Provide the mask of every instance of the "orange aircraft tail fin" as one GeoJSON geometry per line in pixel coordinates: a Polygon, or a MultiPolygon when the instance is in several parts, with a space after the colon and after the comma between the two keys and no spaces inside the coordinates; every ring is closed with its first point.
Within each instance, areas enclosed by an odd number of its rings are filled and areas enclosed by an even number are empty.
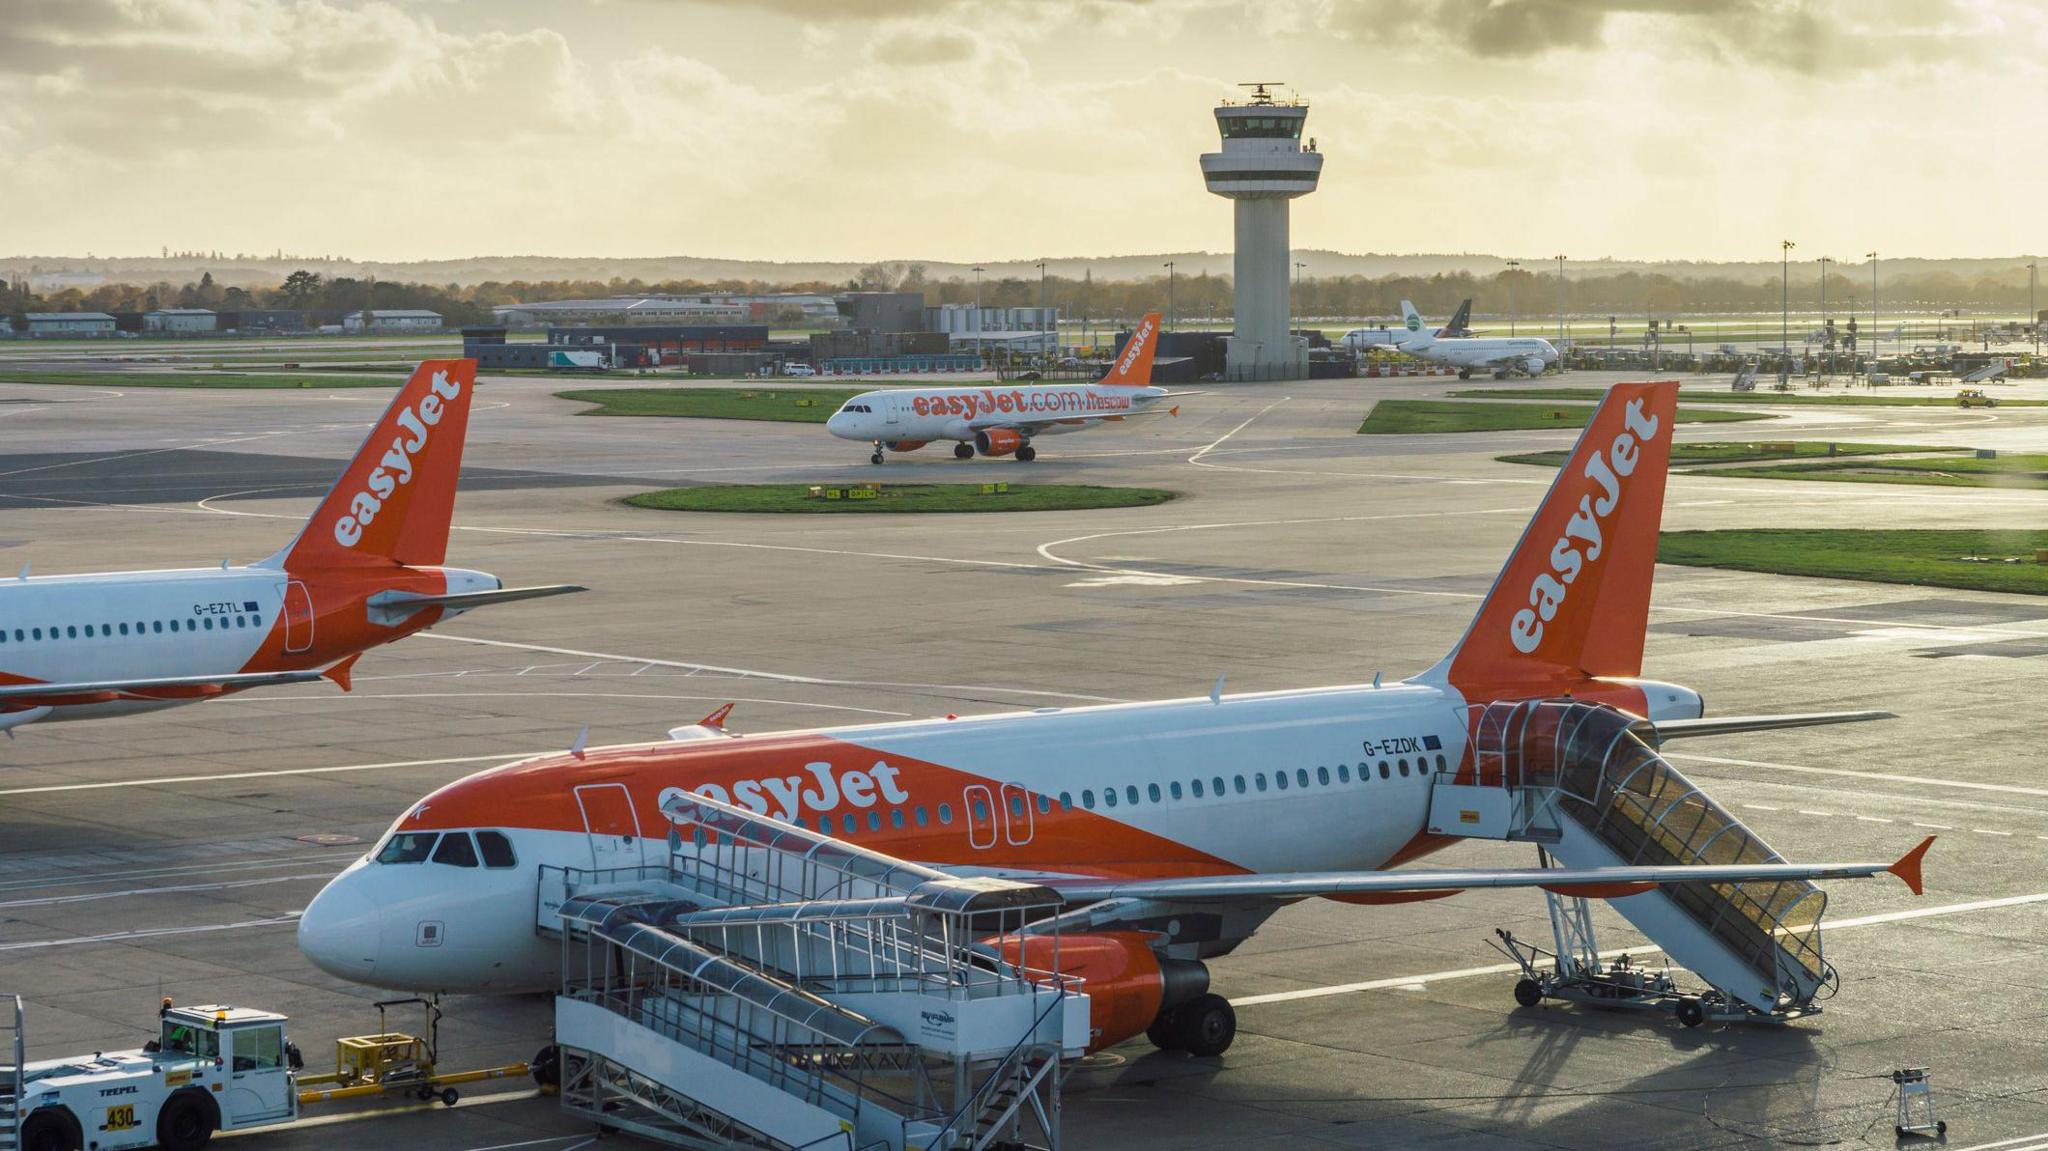
{"type": "Polygon", "coordinates": [[[268,562],[291,571],[360,566],[439,565],[444,559],[476,375],[476,360],[424,360],[401,388],[293,543],[268,562]]]}
{"type": "Polygon", "coordinates": [[[1109,373],[1097,383],[1104,386],[1150,387],[1153,364],[1160,329],[1161,313],[1149,312],[1142,319],[1125,343],[1109,373]]]}
{"type": "Polygon", "coordinates": [[[1677,381],[1615,384],[1590,420],[1457,648],[1425,677],[1463,685],[1634,675],[1640,673],[1678,391],[1677,381]]]}

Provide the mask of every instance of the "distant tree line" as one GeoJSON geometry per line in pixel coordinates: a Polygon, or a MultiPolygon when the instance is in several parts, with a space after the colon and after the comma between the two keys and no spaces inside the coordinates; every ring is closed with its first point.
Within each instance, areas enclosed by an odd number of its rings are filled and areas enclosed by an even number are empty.
{"type": "MultiPolygon", "coordinates": [[[[0,286],[0,315],[44,311],[144,312],[163,307],[200,307],[223,311],[276,308],[335,313],[367,308],[424,308],[440,313],[451,326],[488,323],[493,305],[648,294],[693,295],[918,291],[929,305],[980,301],[985,306],[1057,305],[1073,320],[1119,321],[1168,307],[1168,276],[1132,281],[1022,277],[932,279],[920,263],[871,264],[845,282],[575,280],[487,281],[470,286],[391,282],[297,270],[275,287],[222,287],[206,272],[198,282],[114,283],[36,293],[22,279],[0,286]]],[[[1463,272],[1418,276],[1304,278],[1299,281],[1293,306],[1299,315],[1329,318],[1396,316],[1405,297],[1431,317],[1449,314],[1467,296],[1482,315],[1504,315],[1511,309],[1530,318],[1556,314],[1561,304],[1556,272],[1522,268],[1484,276],[1463,272]]],[[[1561,302],[1567,315],[1683,318],[1689,314],[1775,312],[1780,306],[1780,281],[1637,273],[1573,275],[1567,267],[1561,302]]],[[[1968,277],[1949,272],[1910,273],[1879,279],[1883,310],[2023,312],[2029,305],[2028,273],[2022,265],[2002,274],[1968,277]]],[[[1171,285],[1172,312],[1183,323],[1227,322],[1231,314],[1231,280],[1227,275],[1174,275],[1171,285]]],[[[1831,272],[1825,293],[1831,310],[1849,312],[1870,308],[1869,276],[1831,272]]],[[[1811,267],[1795,271],[1790,286],[1790,307],[1810,311],[1820,304],[1820,282],[1811,267]]]]}

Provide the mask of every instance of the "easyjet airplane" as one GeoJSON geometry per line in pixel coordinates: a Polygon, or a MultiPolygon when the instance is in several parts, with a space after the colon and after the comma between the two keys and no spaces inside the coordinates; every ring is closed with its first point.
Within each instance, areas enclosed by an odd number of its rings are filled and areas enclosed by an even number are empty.
{"type": "Polygon", "coordinates": [[[866,392],[852,398],[827,420],[827,429],[836,437],[873,444],[872,464],[884,463],[884,451],[910,452],[938,440],[953,440],[955,458],[1012,456],[1026,463],[1036,458],[1035,437],[1073,432],[1138,415],[1178,414],[1178,407],[1158,408],[1158,401],[1193,394],[1149,386],[1161,314],[1154,312],[1143,317],[1106,377],[1089,384],[1024,384],[989,387],[896,388],[866,392]]]}
{"type": "Polygon", "coordinates": [[[1570,698],[1613,705],[1617,739],[1637,717],[1655,724],[1650,740],[1873,717],[1867,713],[1702,720],[1701,696],[1684,687],[1639,678],[1678,384],[1669,382],[1615,386],[1590,423],[1459,646],[1440,663],[1408,682],[1227,695],[721,738],[723,712],[665,742],[548,755],[484,771],[436,790],[404,813],[370,852],[330,882],[305,910],[297,932],[302,951],[322,969],[351,981],[410,991],[525,991],[557,987],[562,946],[535,934],[540,867],[585,869],[667,862],[674,813],[714,803],[896,859],[972,874],[995,873],[1052,887],[1067,900],[1059,961],[1087,981],[1096,1047],[1142,1032],[1197,1053],[1219,1053],[1235,1031],[1229,1003],[1207,992],[1205,960],[1230,952],[1286,901],[1317,896],[1371,904],[1427,899],[1474,887],[1537,887],[1616,899],[1666,884],[1755,883],[1897,874],[1918,892],[1923,843],[1896,863],[1791,865],[1741,836],[1720,838],[1716,866],[1391,870],[1456,841],[1428,830],[1432,791],[1442,780],[1475,780],[1474,709],[1498,701],[1570,698]]]}
{"type": "Polygon", "coordinates": [[[328,679],[348,690],[350,668],[363,651],[418,631],[476,606],[582,590],[569,585],[506,589],[490,573],[442,567],[475,377],[475,360],[424,361],[393,400],[293,543],[265,560],[245,566],[104,573],[0,578],[0,730],[33,722],[93,718],[166,708],[260,686],[328,679]]]}

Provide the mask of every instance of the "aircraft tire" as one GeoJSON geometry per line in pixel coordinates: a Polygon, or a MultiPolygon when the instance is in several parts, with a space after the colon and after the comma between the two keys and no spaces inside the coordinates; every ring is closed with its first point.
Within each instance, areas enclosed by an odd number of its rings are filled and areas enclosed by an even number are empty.
{"type": "Polygon", "coordinates": [[[963,441],[954,445],[953,454],[956,459],[965,460],[973,459],[974,449],[971,444],[963,441]]]}
{"type": "Polygon", "coordinates": [[[1471,373],[1469,369],[1461,369],[1457,372],[1459,380],[1469,380],[1471,377],[1471,373]]]}
{"type": "Polygon", "coordinates": [[[876,465],[881,465],[884,461],[884,456],[881,450],[877,449],[870,457],[870,463],[876,465]]]}
{"type": "Polygon", "coordinates": [[[1213,993],[1203,995],[1176,1010],[1180,1043],[1192,1057],[1205,1058],[1219,1056],[1228,1050],[1234,1040],[1236,1027],[1234,1010],[1226,999],[1213,993]]]}
{"type": "Polygon", "coordinates": [[[1028,444],[1023,444],[1016,449],[1015,456],[1018,461],[1028,463],[1034,460],[1037,454],[1035,448],[1028,444]]]}
{"type": "Polygon", "coordinates": [[[1157,1048],[1162,1051],[1171,1051],[1183,1049],[1183,1045],[1180,1040],[1180,1024],[1177,1010],[1164,1011],[1147,1029],[1145,1033],[1147,1039],[1157,1048]]]}

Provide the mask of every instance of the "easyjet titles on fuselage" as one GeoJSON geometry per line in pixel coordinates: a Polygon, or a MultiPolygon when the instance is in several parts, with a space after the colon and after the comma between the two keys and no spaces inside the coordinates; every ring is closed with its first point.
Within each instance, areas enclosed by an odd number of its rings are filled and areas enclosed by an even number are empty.
{"type": "Polygon", "coordinates": [[[917,416],[954,415],[971,419],[987,414],[1089,412],[1130,410],[1133,398],[1128,395],[1106,394],[1084,387],[998,391],[990,389],[948,392],[913,397],[910,408],[917,416]]]}
{"type": "Polygon", "coordinates": [[[738,781],[729,789],[717,783],[702,783],[690,788],[668,787],[659,792],[658,803],[665,806],[674,798],[695,793],[791,823],[799,821],[804,810],[830,814],[844,803],[863,810],[879,802],[901,806],[910,796],[896,782],[900,770],[879,759],[870,769],[837,771],[830,762],[816,761],[804,764],[809,777],[800,774],[738,781]]]}

